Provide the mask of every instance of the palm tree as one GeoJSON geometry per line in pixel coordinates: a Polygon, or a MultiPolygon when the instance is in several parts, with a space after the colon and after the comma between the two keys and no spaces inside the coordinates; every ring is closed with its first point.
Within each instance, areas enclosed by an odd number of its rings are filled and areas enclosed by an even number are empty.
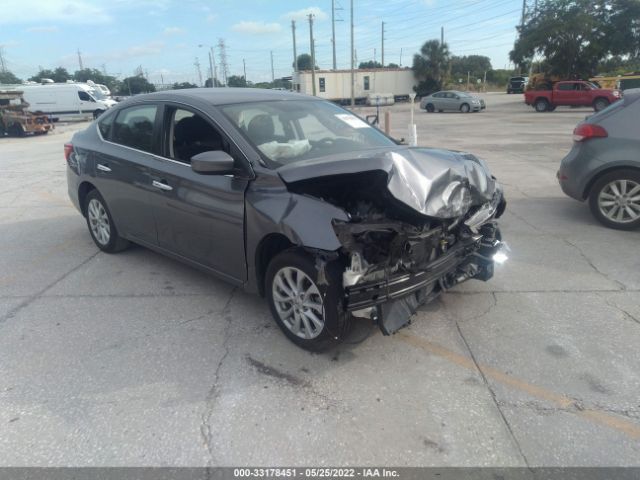
{"type": "Polygon", "coordinates": [[[447,44],[434,39],[425,42],[421,48],[420,53],[414,55],[413,64],[414,75],[419,79],[425,81],[430,79],[437,85],[437,89],[441,89],[450,67],[450,52],[447,44]]]}

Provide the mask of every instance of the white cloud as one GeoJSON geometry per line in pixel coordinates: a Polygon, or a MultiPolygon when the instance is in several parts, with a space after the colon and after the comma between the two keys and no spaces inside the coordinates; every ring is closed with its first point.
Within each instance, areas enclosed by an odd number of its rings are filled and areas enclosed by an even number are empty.
{"type": "Polygon", "coordinates": [[[47,1],[35,0],[3,0],[0,17],[0,24],[11,24],[47,22],[94,24],[105,23],[111,21],[111,16],[100,6],[87,0],[51,0],[47,1]]]}
{"type": "Polygon", "coordinates": [[[266,34],[277,33],[281,31],[282,29],[281,25],[277,23],[270,23],[250,21],[243,21],[235,24],[231,27],[234,31],[242,33],[253,34],[266,34]]]}
{"type": "Polygon", "coordinates": [[[286,13],[283,17],[284,18],[292,20],[301,21],[307,20],[309,14],[313,14],[316,20],[324,20],[328,18],[327,14],[318,7],[308,7],[303,9],[286,13]]]}
{"type": "Polygon", "coordinates": [[[27,28],[26,31],[32,33],[51,33],[59,31],[58,27],[54,26],[43,26],[41,27],[35,27],[27,28]]]}
{"type": "Polygon", "coordinates": [[[209,23],[213,23],[218,17],[218,15],[214,14],[208,14],[206,17],[206,22],[209,23]]]}
{"type": "Polygon", "coordinates": [[[164,35],[166,36],[179,35],[184,33],[184,30],[178,27],[168,27],[164,29],[163,34],[164,35]]]}

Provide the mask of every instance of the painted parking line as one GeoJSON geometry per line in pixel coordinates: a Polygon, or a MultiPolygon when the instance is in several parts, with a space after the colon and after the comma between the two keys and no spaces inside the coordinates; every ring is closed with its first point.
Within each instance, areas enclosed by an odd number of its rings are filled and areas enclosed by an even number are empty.
{"type": "MultiPolygon", "coordinates": [[[[586,409],[578,404],[573,399],[527,382],[507,374],[495,368],[484,365],[479,365],[482,372],[486,377],[509,387],[523,392],[531,396],[554,404],[574,414],[590,421],[621,432],[634,439],[640,438],[640,425],[605,412],[591,409],[586,409]]],[[[442,346],[415,335],[405,332],[397,332],[395,337],[412,346],[439,357],[459,366],[470,370],[477,371],[476,365],[472,359],[452,351],[442,346]]]]}

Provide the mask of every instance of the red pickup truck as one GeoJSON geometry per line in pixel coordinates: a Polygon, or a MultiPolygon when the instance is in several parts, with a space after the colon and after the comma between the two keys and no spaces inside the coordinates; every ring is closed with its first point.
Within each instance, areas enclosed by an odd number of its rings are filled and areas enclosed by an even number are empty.
{"type": "Polygon", "coordinates": [[[585,81],[561,81],[555,83],[551,90],[529,90],[525,92],[525,103],[534,107],[537,112],[553,111],[558,106],[592,106],[596,112],[605,108],[610,104],[620,99],[622,94],[617,90],[601,89],[591,82],[585,81]]]}

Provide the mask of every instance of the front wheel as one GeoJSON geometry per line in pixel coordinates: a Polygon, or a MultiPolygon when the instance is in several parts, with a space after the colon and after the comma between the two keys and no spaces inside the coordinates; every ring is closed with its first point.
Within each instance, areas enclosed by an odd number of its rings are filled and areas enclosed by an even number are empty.
{"type": "Polygon", "coordinates": [[[25,132],[22,126],[18,123],[13,123],[15,124],[10,125],[7,130],[10,136],[19,137],[21,137],[25,136],[25,132]]]}
{"type": "Polygon", "coordinates": [[[266,273],[265,290],[272,314],[278,325],[289,339],[302,348],[312,351],[323,351],[337,344],[348,331],[350,315],[342,309],[341,296],[341,277],[331,268],[332,264],[324,264],[322,275],[311,256],[299,250],[291,249],[277,255],[270,263],[266,273]],[[319,277],[324,280],[319,282],[319,277]]]}
{"type": "Polygon", "coordinates": [[[470,107],[467,103],[463,103],[460,108],[460,111],[463,113],[469,113],[470,109],[470,107]]]}
{"type": "Polygon", "coordinates": [[[92,190],[87,194],[86,201],[86,220],[92,239],[99,249],[108,253],[115,253],[125,249],[130,245],[128,241],[119,236],[110,212],[104,200],[97,190],[92,190]]]}
{"type": "Polygon", "coordinates": [[[589,196],[589,203],[592,214],[599,222],[608,227],[621,230],[631,230],[640,227],[640,173],[632,170],[618,170],[605,175],[595,182],[589,196]]]}
{"type": "Polygon", "coordinates": [[[609,101],[603,98],[599,98],[595,100],[593,105],[594,111],[598,112],[608,107],[609,105],[609,101]]]}

